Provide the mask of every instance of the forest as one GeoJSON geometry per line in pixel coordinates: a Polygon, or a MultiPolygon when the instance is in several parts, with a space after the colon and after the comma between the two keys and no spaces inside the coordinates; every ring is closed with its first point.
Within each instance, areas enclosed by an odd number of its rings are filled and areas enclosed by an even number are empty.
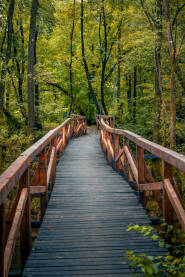
{"type": "Polygon", "coordinates": [[[72,113],[87,115],[89,125],[95,123],[95,114],[112,115],[115,109],[117,126],[132,131],[158,143],[181,153],[185,153],[185,98],[184,63],[185,49],[184,40],[185,36],[184,13],[185,5],[184,1],[152,0],[93,0],[83,1],[15,0],[2,0],[0,4],[0,68],[1,72],[0,87],[0,168],[1,172],[27,147],[44,133],[48,126],[55,126],[72,113]]]}
{"type": "MultiPolygon", "coordinates": [[[[4,172],[21,153],[31,146],[50,130],[57,126],[72,115],[80,115],[81,123],[77,124],[76,133],[86,133],[86,117],[88,126],[93,127],[96,123],[96,115],[115,116],[116,127],[133,132],[149,140],[182,154],[178,156],[183,165],[185,150],[185,4],[184,0],[47,0],[0,0],[0,173],[4,172]]],[[[184,234],[180,229],[178,224],[166,226],[163,222],[160,232],[164,231],[166,237],[171,236],[172,247],[164,239],[162,247],[170,248],[171,252],[163,264],[171,273],[165,276],[183,276],[184,264],[184,234]],[[172,236],[172,232],[178,232],[178,237],[172,236]]],[[[147,276],[164,276],[157,267],[159,260],[152,260],[150,255],[145,265],[145,259],[136,257],[132,251],[127,253],[127,258],[137,266],[144,270],[148,270],[147,276]]],[[[168,174],[168,161],[159,161],[160,155],[157,159],[149,158],[145,166],[151,169],[150,184],[155,176],[158,186],[162,186],[161,176],[166,174],[170,178],[168,174]]],[[[65,125],[58,137],[57,146],[50,140],[50,146],[45,147],[53,161],[57,158],[58,146],[66,146],[66,140],[70,137],[71,129],[76,127],[76,123],[65,125]]],[[[185,203],[184,173],[177,166],[174,172],[172,183],[176,188],[182,207],[185,203]]],[[[162,211],[157,205],[152,194],[147,193],[148,201],[146,205],[150,216],[161,217],[162,211]]],[[[153,240],[159,240],[156,231],[150,227],[129,226],[127,231],[135,231],[147,236],[151,235],[153,240]]],[[[32,162],[32,168],[26,171],[41,179],[40,175],[42,158],[41,152],[32,162]],[[39,176],[33,174],[38,168],[39,176]]],[[[36,216],[40,219],[38,212],[41,201],[37,199],[32,206],[32,217],[36,216]]],[[[130,148],[136,157],[137,145],[133,147],[132,142],[130,148]]],[[[24,174],[20,182],[29,182],[29,173],[26,178],[24,174]]],[[[0,212],[0,217],[5,212],[3,203],[0,212]]],[[[122,143],[118,138],[117,142],[121,149],[122,143]]],[[[118,152],[119,160],[124,151],[118,152]]],[[[11,205],[11,195],[7,205],[11,205]]],[[[148,149],[142,152],[144,157],[148,149]]],[[[54,171],[51,164],[49,171],[54,171]]],[[[114,161],[116,152],[114,147],[114,161]]],[[[0,225],[0,235],[2,229],[0,225]]]]}

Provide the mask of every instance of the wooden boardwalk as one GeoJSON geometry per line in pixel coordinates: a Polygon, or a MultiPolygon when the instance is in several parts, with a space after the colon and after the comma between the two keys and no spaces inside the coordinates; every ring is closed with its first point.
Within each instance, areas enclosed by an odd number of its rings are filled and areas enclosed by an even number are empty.
{"type": "Polygon", "coordinates": [[[92,134],[71,140],[65,151],[64,155],[57,168],[55,185],[48,206],[42,225],[23,273],[23,277],[40,276],[73,276],[78,277],[99,276],[114,277],[131,275],[128,264],[123,261],[123,256],[126,250],[136,250],[136,253],[147,253],[151,255],[158,255],[163,252],[158,248],[158,244],[141,235],[134,232],[126,232],[128,224],[150,224],[150,221],[140,203],[137,197],[126,181],[110,167],[105,159],[99,143],[99,137],[93,133],[92,134]]]}

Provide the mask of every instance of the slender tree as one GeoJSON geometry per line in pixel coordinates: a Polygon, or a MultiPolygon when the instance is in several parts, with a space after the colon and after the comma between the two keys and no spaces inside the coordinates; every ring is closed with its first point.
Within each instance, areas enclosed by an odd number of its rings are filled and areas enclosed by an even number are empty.
{"type": "Polygon", "coordinates": [[[34,123],[35,119],[34,110],[34,84],[34,74],[35,54],[36,34],[36,20],[38,8],[39,3],[38,0],[32,0],[31,14],[30,21],[29,37],[28,54],[28,129],[29,133],[33,133],[34,123]]]}
{"type": "MultiPolygon", "coordinates": [[[[5,87],[6,77],[8,66],[9,61],[11,56],[12,40],[13,32],[13,23],[12,23],[14,12],[15,4],[15,0],[11,0],[9,3],[8,11],[7,16],[7,34],[4,35],[4,37],[3,41],[5,41],[5,37],[7,37],[7,42],[5,58],[3,60],[2,68],[1,72],[0,81],[0,121],[3,117],[3,111],[6,116],[10,114],[7,112],[9,111],[5,112],[4,105],[4,97],[5,87]]],[[[3,42],[2,47],[3,49],[3,46],[4,42],[3,42]]]]}
{"type": "Polygon", "coordinates": [[[99,113],[101,113],[101,109],[98,103],[96,95],[92,86],[89,70],[85,55],[85,51],[84,36],[84,9],[83,0],[81,0],[81,43],[82,57],[85,70],[88,84],[89,91],[93,99],[95,105],[98,112],[99,113]]]}
{"type": "Polygon", "coordinates": [[[71,32],[70,37],[70,59],[69,70],[70,90],[70,100],[69,115],[71,114],[73,102],[73,74],[72,70],[73,58],[73,40],[75,24],[75,9],[76,1],[74,0],[73,5],[73,16],[71,32]]]}

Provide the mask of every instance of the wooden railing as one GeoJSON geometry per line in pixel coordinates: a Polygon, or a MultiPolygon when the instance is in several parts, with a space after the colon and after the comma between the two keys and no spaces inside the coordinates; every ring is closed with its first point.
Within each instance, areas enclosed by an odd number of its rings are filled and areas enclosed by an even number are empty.
{"type": "Polygon", "coordinates": [[[23,268],[31,247],[31,199],[35,194],[40,195],[40,202],[41,220],[43,217],[47,206],[48,198],[48,192],[51,191],[54,184],[56,164],[58,158],[59,160],[69,139],[73,136],[79,136],[86,133],[86,119],[87,118],[75,115],[68,119],[56,128],[50,131],[42,138],[19,156],[0,177],[0,277],[7,277],[8,275],[15,246],[19,233],[20,235],[21,265],[23,270],[23,268]],[[10,212],[7,215],[6,206],[8,198],[12,191],[14,191],[15,196],[11,204],[10,212]]]}
{"type": "Polygon", "coordinates": [[[155,197],[163,212],[163,216],[167,224],[173,224],[173,213],[174,211],[183,229],[185,232],[185,212],[184,208],[173,173],[173,168],[176,168],[185,173],[185,156],[176,152],[149,141],[138,135],[130,131],[112,128],[112,122],[111,117],[97,116],[96,117],[97,126],[99,124],[101,131],[101,142],[102,148],[110,165],[113,165],[117,171],[123,171],[124,176],[128,181],[132,180],[135,184],[135,188],[139,191],[142,202],[145,208],[148,191],[153,191],[155,197]],[[146,150],[162,160],[162,178],[160,182],[155,182],[150,169],[146,164],[144,152],[146,150]],[[129,142],[133,142],[136,147],[136,161],[129,146],[129,142]],[[121,148],[120,144],[123,145],[121,148]]]}

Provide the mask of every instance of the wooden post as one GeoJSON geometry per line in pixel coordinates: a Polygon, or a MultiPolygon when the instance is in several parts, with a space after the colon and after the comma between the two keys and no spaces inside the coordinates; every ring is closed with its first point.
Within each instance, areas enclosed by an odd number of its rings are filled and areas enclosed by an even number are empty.
{"type": "MultiPolygon", "coordinates": [[[[119,135],[115,134],[115,154],[114,155],[115,159],[116,159],[119,153],[119,135]]],[[[118,173],[119,169],[119,161],[115,162],[115,169],[118,173]]]]}
{"type": "Polygon", "coordinates": [[[29,255],[31,247],[31,207],[30,192],[29,194],[30,188],[30,181],[29,168],[28,168],[23,175],[21,179],[22,187],[27,188],[28,188],[28,198],[26,203],[24,212],[21,225],[20,232],[20,239],[21,257],[21,265],[22,271],[23,271],[25,264],[26,261],[29,255]]]}
{"type": "Polygon", "coordinates": [[[66,126],[64,126],[63,129],[63,146],[65,149],[66,145],[66,126]]]}
{"type": "MultiPolygon", "coordinates": [[[[145,175],[144,158],[144,149],[138,146],[137,147],[137,157],[138,173],[138,185],[140,184],[144,184],[145,182],[145,175]]],[[[142,201],[144,208],[146,208],[146,193],[144,190],[143,192],[139,192],[141,201],[142,201]]]]}
{"type": "MultiPolygon", "coordinates": [[[[173,224],[173,208],[166,192],[164,188],[163,191],[163,216],[164,218],[166,223],[170,225],[173,224]]],[[[173,183],[173,169],[171,165],[164,161],[162,161],[162,174],[163,180],[166,179],[170,179],[171,183],[173,183]]]]}
{"type": "Polygon", "coordinates": [[[5,242],[5,204],[1,204],[3,205],[0,205],[0,276],[4,276],[4,258],[5,242]]]}
{"type": "MultiPolygon", "coordinates": [[[[129,163],[126,155],[124,151],[123,155],[124,157],[124,164],[123,166],[124,176],[127,181],[129,181],[129,163]]],[[[126,144],[128,146],[129,143],[127,138],[123,136],[123,148],[126,144]]]]}
{"type": "Polygon", "coordinates": [[[40,186],[44,186],[46,187],[46,191],[45,193],[41,193],[40,199],[41,213],[41,220],[43,219],[45,212],[45,211],[47,207],[48,196],[47,189],[47,171],[46,156],[45,149],[40,153],[39,158],[39,180],[40,186]]]}

